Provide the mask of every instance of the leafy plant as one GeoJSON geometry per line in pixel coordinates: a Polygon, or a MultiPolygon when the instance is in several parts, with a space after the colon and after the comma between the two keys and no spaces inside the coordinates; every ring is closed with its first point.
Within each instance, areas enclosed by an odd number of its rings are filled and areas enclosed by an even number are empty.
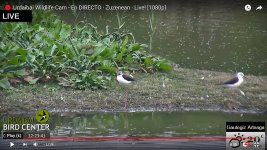
{"type": "Polygon", "coordinates": [[[25,82],[31,84],[38,82],[56,81],[63,86],[82,89],[89,88],[93,89],[106,88],[108,83],[114,76],[118,69],[138,70],[147,72],[160,71],[158,70],[170,71],[171,67],[169,62],[165,60],[146,53],[147,45],[138,43],[135,43],[132,33],[107,32],[104,36],[97,32],[96,27],[88,23],[81,22],[73,26],[67,24],[60,20],[57,16],[50,12],[37,11],[32,15],[34,16],[32,24],[22,23],[0,23],[0,27],[4,30],[0,30],[1,39],[0,44],[0,88],[7,89],[11,89],[12,85],[25,82]]]}

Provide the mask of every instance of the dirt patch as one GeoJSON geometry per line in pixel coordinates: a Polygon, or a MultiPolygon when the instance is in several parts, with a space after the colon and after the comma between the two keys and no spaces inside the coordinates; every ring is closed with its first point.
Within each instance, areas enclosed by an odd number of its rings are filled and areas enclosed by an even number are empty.
{"type": "Polygon", "coordinates": [[[193,110],[210,110],[233,111],[260,112],[266,112],[267,108],[267,76],[246,76],[245,81],[238,89],[229,89],[218,84],[230,78],[233,74],[221,72],[187,69],[179,68],[170,73],[157,73],[151,74],[139,73],[134,75],[138,81],[134,84],[125,86],[116,82],[115,78],[110,84],[110,88],[106,90],[98,90],[94,91],[88,90],[75,90],[68,88],[64,88],[52,83],[31,85],[20,85],[16,91],[0,91],[1,100],[0,101],[0,114],[8,113],[21,112],[23,113],[34,111],[39,108],[45,108],[51,111],[138,111],[156,111],[193,110]],[[125,109],[125,102],[127,102],[127,106],[125,109]],[[241,90],[245,93],[241,94],[241,90]]]}

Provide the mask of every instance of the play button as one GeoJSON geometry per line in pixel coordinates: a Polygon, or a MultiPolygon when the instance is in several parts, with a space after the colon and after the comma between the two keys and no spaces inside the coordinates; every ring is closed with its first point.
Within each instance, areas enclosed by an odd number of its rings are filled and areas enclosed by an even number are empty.
{"type": "Polygon", "coordinates": [[[12,142],[10,142],[10,147],[13,147],[14,145],[14,143],[12,142]]]}

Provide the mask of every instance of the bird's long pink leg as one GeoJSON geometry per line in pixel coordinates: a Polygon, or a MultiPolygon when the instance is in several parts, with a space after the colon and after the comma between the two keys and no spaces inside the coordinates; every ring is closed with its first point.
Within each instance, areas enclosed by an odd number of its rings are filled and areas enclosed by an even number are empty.
{"type": "Polygon", "coordinates": [[[237,105],[236,107],[237,103],[235,97],[236,97],[234,91],[233,87],[232,89],[231,87],[231,97],[230,101],[231,109],[236,109],[237,105]]]}
{"type": "Polygon", "coordinates": [[[125,98],[126,96],[125,101],[125,108],[127,108],[127,104],[128,94],[128,88],[126,86],[126,90],[125,95],[126,95],[125,98]]]}

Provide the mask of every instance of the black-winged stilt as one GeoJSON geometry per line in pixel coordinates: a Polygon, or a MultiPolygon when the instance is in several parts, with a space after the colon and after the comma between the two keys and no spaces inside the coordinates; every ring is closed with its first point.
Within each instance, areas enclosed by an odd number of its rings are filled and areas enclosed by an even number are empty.
{"type": "Polygon", "coordinates": [[[244,78],[243,80],[244,74],[242,72],[238,72],[235,77],[223,83],[223,85],[227,86],[228,87],[237,87],[241,85],[244,80],[244,78]]]}
{"type": "MultiPolygon", "coordinates": [[[[135,81],[136,81],[133,77],[132,75],[129,75],[122,73],[120,70],[117,74],[117,81],[120,83],[125,84],[129,84],[135,81]]],[[[127,95],[128,97],[127,93],[128,95],[127,91],[127,87],[126,89],[126,96],[125,100],[126,98],[125,103],[125,109],[127,105],[127,95]]]]}
{"type": "MultiPolygon", "coordinates": [[[[233,78],[223,83],[223,85],[231,88],[234,88],[239,86],[243,83],[244,79],[243,80],[244,74],[242,72],[238,72],[233,78]]],[[[232,105],[228,103],[228,107],[231,108],[237,109],[236,108],[235,106],[229,106],[232,105]]],[[[245,95],[243,91],[239,90],[242,95],[245,95]]],[[[232,104],[234,103],[233,99],[232,101],[231,99],[232,104]]]]}

